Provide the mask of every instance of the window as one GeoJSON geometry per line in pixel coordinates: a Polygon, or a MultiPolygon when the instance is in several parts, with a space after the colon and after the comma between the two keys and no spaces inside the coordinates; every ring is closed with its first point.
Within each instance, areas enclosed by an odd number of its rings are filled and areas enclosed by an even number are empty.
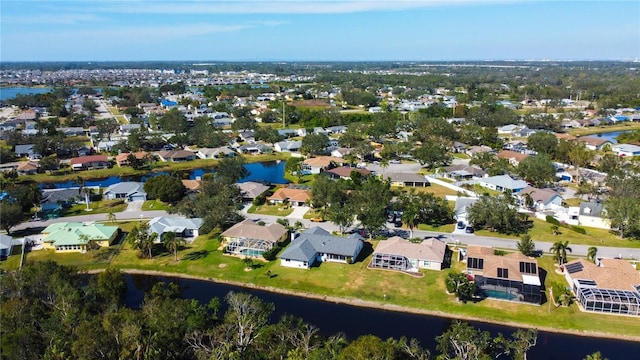
{"type": "Polygon", "coordinates": [[[467,263],[468,268],[477,269],[482,270],[483,268],[484,259],[478,258],[470,258],[472,257],[468,258],[467,263]]]}
{"type": "Polygon", "coordinates": [[[537,274],[537,267],[536,263],[526,262],[520,262],[520,273],[527,274],[537,274]]]}
{"type": "Polygon", "coordinates": [[[504,268],[498,268],[497,271],[497,276],[500,278],[508,278],[508,269],[504,268]]]}

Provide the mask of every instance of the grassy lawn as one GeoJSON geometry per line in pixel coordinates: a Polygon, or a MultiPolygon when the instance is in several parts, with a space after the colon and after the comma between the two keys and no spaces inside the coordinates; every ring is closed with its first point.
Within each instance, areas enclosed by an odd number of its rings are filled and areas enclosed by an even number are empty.
{"type": "Polygon", "coordinates": [[[427,231],[440,232],[449,233],[453,232],[455,228],[455,224],[447,224],[439,226],[436,226],[424,224],[419,224],[417,228],[419,230],[427,231]]]}
{"type": "MultiPolygon", "coordinates": [[[[457,195],[457,192],[453,190],[440,185],[431,183],[429,186],[425,187],[418,187],[414,188],[417,192],[421,192],[432,193],[437,197],[441,197],[443,198],[447,195],[457,195]]],[[[395,188],[394,186],[394,189],[401,189],[403,190],[408,188],[395,188]]]]}
{"type": "Polygon", "coordinates": [[[293,207],[284,207],[280,205],[270,205],[264,204],[266,205],[261,205],[257,206],[253,205],[248,209],[248,213],[253,213],[265,215],[270,215],[274,216],[285,217],[293,212],[293,207]]]}
{"type": "Polygon", "coordinates": [[[82,215],[91,214],[96,214],[107,213],[111,212],[116,213],[124,211],[127,207],[127,204],[122,200],[103,200],[99,201],[90,202],[89,205],[90,211],[86,211],[86,204],[76,204],[71,207],[65,211],[62,217],[82,215]]]}
{"type": "Polygon", "coordinates": [[[578,198],[572,198],[568,199],[564,199],[563,201],[565,205],[571,207],[573,206],[578,207],[583,200],[582,200],[578,198]]]}
{"type": "Polygon", "coordinates": [[[170,205],[159,200],[146,200],[143,204],[142,209],[143,211],[156,210],[169,210],[170,206],[170,205]]]}
{"type": "MultiPolygon", "coordinates": [[[[619,239],[616,235],[609,232],[608,230],[584,227],[586,234],[581,234],[568,228],[563,227],[559,227],[560,234],[556,236],[552,235],[552,230],[553,224],[547,222],[536,218],[530,218],[533,222],[533,226],[528,233],[534,241],[554,242],[559,240],[568,241],[572,244],[588,245],[597,247],[602,246],[640,248],[640,241],[624,239],[619,239]]],[[[475,234],[481,236],[487,236],[494,237],[515,239],[519,238],[518,236],[501,234],[485,230],[477,230],[475,234]]]]}
{"type": "Polygon", "coordinates": [[[454,153],[452,154],[453,158],[464,159],[470,159],[470,158],[467,154],[461,153],[454,153]]]}
{"type": "MultiPolygon", "coordinates": [[[[637,318],[594,314],[581,312],[577,305],[556,308],[546,303],[540,306],[527,305],[495,300],[486,300],[476,303],[462,304],[444,292],[444,280],[448,270],[439,272],[423,270],[424,277],[416,278],[396,272],[366,269],[377,241],[367,242],[363,253],[356,263],[351,265],[328,263],[306,270],[281,267],[278,261],[266,262],[256,259],[254,269],[247,272],[241,258],[223,255],[219,249],[220,243],[216,236],[203,235],[179,251],[179,262],[174,262],[173,256],[159,247],[155,251],[153,259],[138,259],[138,252],[125,243],[110,262],[111,266],[123,269],[140,269],[192,275],[207,278],[247,283],[319,295],[362,300],[437,312],[462,317],[499,321],[512,324],[526,324],[532,326],[622,335],[640,336],[640,323],[637,318]],[[268,270],[272,276],[266,275],[268,270]]],[[[82,254],[56,254],[44,251],[29,253],[26,261],[36,261],[44,259],[53,259],[61,263],[77,266],[82,269],[93,269],[105,266],[107,256],[99,251],[82,254]]],[[[553,260],[549,257],[541,257],[539,261],[547,288],[554,282],[565,284],[562,275],[555,273],[553,260]]],[[[12,256],[2,267],[19,261],[19,256],[12,256]]],[[[465,266],[455,260],[451,267],[459,271],[465,266]]]]}

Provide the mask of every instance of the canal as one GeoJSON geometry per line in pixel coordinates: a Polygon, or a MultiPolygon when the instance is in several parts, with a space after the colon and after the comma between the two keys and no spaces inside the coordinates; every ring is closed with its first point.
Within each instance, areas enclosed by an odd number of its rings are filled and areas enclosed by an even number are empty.
{"type": "MultiPolygon", "coordinates": [[[[412,314],[368,308],[274,293],[265,291],[199,280],[141,275],[126,275],[128,287],[127,306],[136,307],[142,303],[145,292],[149,291],[155,282],[162,281],[167,282],[172,281],[180,285],[183,298],[194,299],[204,303],[215,297],[222,299],[229,291],[247,292],[275,305],[275,312],[272,317],[272,321],[277,321],[284,313],[303,318],[307,322],[319,328],[322,335],[327,336],[342,332],[351,340],[365,334],[373,334],[383,339],[405,337],[418,339],[422,345],[435,353],[435,338],[448,328],[452,320],[447,318],[412,314]]],[[[607,359],[637,359],[640,352],[640,342],[636,342],[544,332],[539,332],[537,345],[528,354],[530,359],[567,360],[579,360],[599,350],[607,359]]],[[[480,322],[470,322],[474,327],[491,332],[494,336],[501,333],[508,337],[517,330],[516,328],[480,322]]]]}

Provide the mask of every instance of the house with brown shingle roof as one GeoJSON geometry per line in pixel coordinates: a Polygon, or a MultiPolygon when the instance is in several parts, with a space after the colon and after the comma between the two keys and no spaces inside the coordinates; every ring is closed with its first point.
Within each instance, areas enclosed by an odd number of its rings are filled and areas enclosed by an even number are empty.
{"type": "Polygon", "coordinates": [[[142,151],[138,152],[128,153],[123,153],[119,154],[114,158],[119,167],[130,165],[128,158],[129,155],[134,155],[136,159],[141,160],[145,159],[145,158],[148,154],[147,152],[142,151]]]}
{"type": "Polygon", "coordinates": [[[508,150],[502,150],[498,152],[497,157],[501,159],[505,159],[509,161],[509,163],[513,166],[518,166],[520,162],[529,156],[528,154],[521,153],[508,150]]]}
{"type": "Polygon", "coordinates": [[[221,234],[225,248],[225,252],[230,254],[253,257],[259,257],[266,251],[272,249],[275,244],[279,242],[283,242],[288,236],[288,231],[283,225],[276,223],[265,225],[260,225],[249,219],[236,224],[221,234]]]}
{"type": "Polygon", "coordinates": [[[38,162],[27,161],[25,162],[19,162],[18,166],[17,166],[16,170],[19,175],[29,175],[36,174],[38,167],[38,162]]]}
{"type": "Polygon", "coordinates": [[[201,180],[195,179],[196,180],[186,179],[182,179],[181,181],[187,190],[187,191],[192,193],[195,192],[200,192],[201,186],[201,180]]]}
{"type": "Polygon", "coordinates": [[[563,199],[558,193],[550,189],[541,189],[530,186],[529,185],[516,194],[523,206],[526,205],[526,194],[530,194],[529,195],[533,201],[533,207],[539,210],[546,210],[553,207],[561,207],[563,199]]]}
{"type": "Polygon", "coordinates": [[[345,166],[327,170],[323,173],[331,177],[333,179],[340,179],[338,178],[346,179],[350,179],[352,172],[356,172],[360,173],[363,177],[367,177],[371,174],[371,170],[360,168],[356,168],[345,166]]]}
{"type": "Polygon", "coordinates": [[[108,167],[108,160],[106,155],[93,155],[89,156],[85,156],[73,158],[70,161],[72,169],[76,170],[99,169],[108,167]]]}
{"type": "Polygon", "coordinates": [[[559,140],[561,140],[572,141],[576,139],[576,137],[566,133],[554,133],[555,137],[559,140]]]}
{"type": "Polygon", "coordinates": [[[542,299],[541,286],[537,262],[535,258],[525,256],[519,252],[515,252],[504,255],[496,255],[493,248],[484,246],[468,245],[466,252],[467,273],[472,276],[482,296],[489,298],[529,303],[540,304],[542,299]]]}
{"type": "Polygon", "coordinates": [[[595,264],[582,258],[563,264],[563,273],[583,311],[589,311],[609,314],[640,315],[640,274],[630,262],[620,259],[601,259],[595,264]]]}
{"type": "Polygon", "coordinates": [[[383,241],[380,241],[374,252],[368,268],[375,268],[391,270],[414,272],[419,272],[419,269],[442,270],[448,250],[446,243],[436,238],[430,238],[418,243],[411,242],[398,236],[395,236],[383,241]]]}
{"type": "Polygon", "coordinates": [[[602,150],[603,147],[608,144],[611,146],[612,144],[613,143],[605,138],[602,138],[590,136],[584,136],[576,139],[576,141],[578,141],[584,143],[587,149],[592,150],[602,150]]]}
{"type": "Polygon", "coordinates": [[[342,165],[345,161],[344,159],[336,157],[330,156],[317,156],[319,157],[308,158],[303,161],[302,169],[307,171],[313,174],[318,174],[323,171],[327,170],[338,165],[342,165]]]}
{"type": "Polygon", "coordinates": [[[294,206],[303,206],[311,200],[311,190],[309,189],[294,188],[288,187],[281,187],[276,190],[272,196],[267,197],[268,201],[273,204],[282,204],[288,202],[294,206]]]}

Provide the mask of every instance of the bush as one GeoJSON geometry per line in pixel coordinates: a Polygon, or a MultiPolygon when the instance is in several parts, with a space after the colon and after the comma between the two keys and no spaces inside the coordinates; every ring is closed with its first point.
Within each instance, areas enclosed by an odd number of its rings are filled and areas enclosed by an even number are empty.
{"type": "Polygon", "coordinates": [[[571,230],[578,233],[582,234],[586,234],[586,229],[583,228],[578,226],[573,225],[573,226],[570,227],[571,230]]]}
{"type": "Polygon", "coordinates": [[[552,216],[548,215],[547,214],[545,221],[546,219],[546,222],[559,226],[560,226],[560,221],[559,221],[552,216]]]}
{"type": "Polygon", "coordinates": [[[263,258],[268,261],[272,261],[276,259],[278,254],[282,247],[278,244],[275,244],[270,250],[266,251],[262,254],[263,258]]]}
{"type": "Polygon", "coordinates": [[[258,206],[265,204],[266,200],[266,196],[265,194],[261,194],[252,201],[253,205],[258,206]]]}

